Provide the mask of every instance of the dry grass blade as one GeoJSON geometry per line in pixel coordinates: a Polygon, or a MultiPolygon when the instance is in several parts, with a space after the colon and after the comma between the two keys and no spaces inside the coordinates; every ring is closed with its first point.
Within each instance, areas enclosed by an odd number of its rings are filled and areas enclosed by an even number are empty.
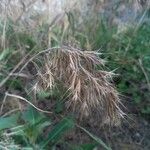
{"type": "Polygon", "coordinates": [[[42,84],[46,88],[53,89],[55,82],[62,83],[65,88],[70,92],[68,100],[66,103],[68,108],[72,108],[74,112],[78,112],[78,114],[81,118],[87,116],[89,116],[96,113],[99,118],[101,118],[103,123],[109,121],[109,123],[114,123],[123,116],[123,112],[120,110],[119,106],[120,100],[118,96],[118,93],[110,82],[112,76],[111,72],[104,71],[103,69],[98,70],[97,67],[103,68],[104,64],[103,59],[99,58],[99,53],[92,51],[84,51],[70,47],[64,46],[64,47],[53,50],[49,52],[49,56],[45,60],[45,65],[44,72],[40,74],[42,80],[42,84]]]}
{"type": "Polygon", "coordinates": [[[19,96],[20,95],[11,94],[7,92],[6,91],[5,95],[10,97],[14,97],[18,99],[26,102],[37,110],[44,113],[52,113],[52,112],[44,110],[41,109],[37,107],[29,101],[23,97],[19,96]]]}

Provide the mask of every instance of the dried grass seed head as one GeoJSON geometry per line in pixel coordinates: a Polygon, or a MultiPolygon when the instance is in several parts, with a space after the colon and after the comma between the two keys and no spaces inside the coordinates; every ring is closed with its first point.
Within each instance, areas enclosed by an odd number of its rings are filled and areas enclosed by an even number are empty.
{"type": "Polygon", "coordinates": [[[88,116],[96,112],[101,119],[104,120],[109,119],[112,124],[121,117],[123,116],[123,112],[119,108],[120,99],[119,98],[118,93],[110,81],[110,77],[111,79],[113,73],[102,70],[97,69],[98,64],[102,68],[104,67],[104,63],[103,59],[99,58],[99,53],[92,51],[84,51],[71,47],[64,46],[64,47],[58,49],[50,52],[48,59],[45,60],[45,75],[44,73],[45,78],[43,80],[46,87],[53,88],[52,84],[55,84],[55,82],[59,82],[63,83],[64,87],[69,91],[69,97],[66,103],[68,108],[72,108],[76,113],[77,111],[80,117],[88,116]]]}

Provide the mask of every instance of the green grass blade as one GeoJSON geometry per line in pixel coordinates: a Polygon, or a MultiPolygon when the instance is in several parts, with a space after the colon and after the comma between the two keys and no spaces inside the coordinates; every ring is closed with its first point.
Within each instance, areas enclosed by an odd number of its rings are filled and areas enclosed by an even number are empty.
{"type": "Polygon", "coordinates": [[[8,117],[2,118],[4,117],[0,117],[0,130],[6,129],[9,128],[14,127],[18,125],[17,122],[19,115],[17,114],[13,115],[12,115],[8,117]]]}
{"type": "Polygon", "coordinates": [[[102,140],[88,131],[84,128],[80,126],[77,126],[86,133],[94,140],[102,146],[107,150],[113,150],[105,144],[102,140]]]}
{"type": "Polygon", "coordinates": [[[43,148],[50,142],[54,144],[55,143],[60,139],[65,132],[74,127],[74,121],[70,118],[64,118],[61,122],[56,125],[53,130],[49,133],[48,137],[42,145],[42,149],[43,148]]]}

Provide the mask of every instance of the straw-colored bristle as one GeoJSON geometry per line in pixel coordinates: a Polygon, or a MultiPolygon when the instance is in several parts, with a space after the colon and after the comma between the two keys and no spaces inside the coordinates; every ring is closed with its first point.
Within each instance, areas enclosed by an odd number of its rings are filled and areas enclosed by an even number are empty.
{"type": "Polygon", "coordinates": [[[120,100],[118,96],[118,93],[110,82],[111,77],[113,73],[102,70],[104,66],[104,60],[99,57],[99,53],[92,51],[84,51],[80,50],[70,47],[65,46],[58,49],[50,52],[49,55],[45,61],[45,75],[43,75],[43,81],[46,85],[45,87],[53,88],[53,84],[57,81],[63,83],[63,86],[70,92],[69,95],[68,100],[66,103],[68,108],[72,108],[73,112],[78,112],[81,118],[89,116],[95,111],[103,120],[110,119],[109,123],[113,123],[122,116],[122,112],[119,107],[120,100]],[[98,65],[102,69],[100,70],[97,69],[98,65]]]}

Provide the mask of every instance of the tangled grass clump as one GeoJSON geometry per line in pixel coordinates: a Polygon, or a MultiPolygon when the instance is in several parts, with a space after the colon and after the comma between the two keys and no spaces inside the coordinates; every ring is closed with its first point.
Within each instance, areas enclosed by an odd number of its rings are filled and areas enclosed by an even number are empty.
{"type": "Polygon", "coordinates": [[[92,115],[96,115],[103,120],[102,122],[116,123],[122,116],[123,118],[123,113],[119,107],[120,101],[118,93],[112,84],[111,80],[113,73],[109,72],[103,70],[104,64],[104,60],[99,57],[100,53],[93,51],[83,51],[79,49],[69,46],[63,46],[63,47],[53,50],[49,52],[45,59],[45,63],[44,72],[40,74],[42,80],[42,84],[46,88],[50,88],[52,91],[56,84],[57,83],[61,83],[68,93],[68,99],[66,103],[67,108],[70,108],[80,116],[80,118],[85,117],[92,115]]]}

